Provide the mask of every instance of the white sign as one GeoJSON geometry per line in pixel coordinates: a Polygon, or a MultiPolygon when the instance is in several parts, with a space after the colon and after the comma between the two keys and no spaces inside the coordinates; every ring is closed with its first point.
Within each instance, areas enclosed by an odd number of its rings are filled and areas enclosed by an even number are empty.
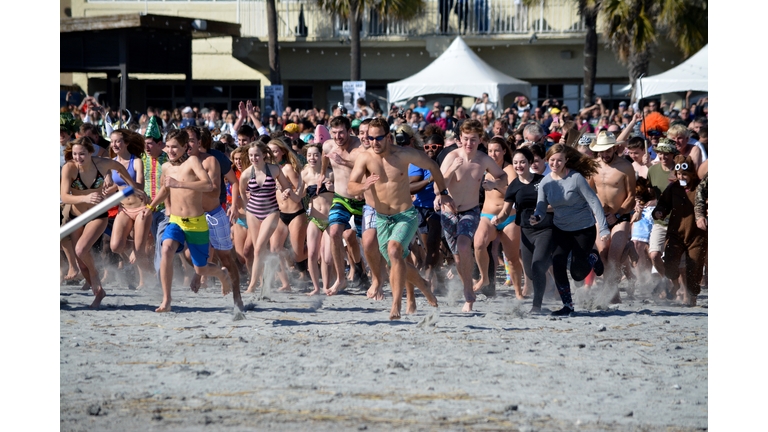
{"type": "Polygon", "coordinates": [[[276,111],[277,117],[281,117],[283,110],[283,100],[284,90],[282,85],[273,85],[264,87],[265,93],[264,99],[265,103],[265,112],[269,115],[272,110],[276,111]]]}
{"type": "Polygon", "coordinates": [[[342,81],[342,88],[344,99],[343,103],[349,113],[357,112],[359,110],[356,101],[360,98],[365,98],[366,88],[366,81],[342,81]]]}

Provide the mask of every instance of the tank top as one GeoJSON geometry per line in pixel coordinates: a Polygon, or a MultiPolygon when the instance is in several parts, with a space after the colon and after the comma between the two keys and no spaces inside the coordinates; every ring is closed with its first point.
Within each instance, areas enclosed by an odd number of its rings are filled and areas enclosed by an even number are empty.
{"type": "MultiPolygon", "coordinates": [[[[134,162],[135,156],[131,154],[131,155],[127,169],[129,175],[135,182],[136,178],[136,172],[134,166],[134,162]]],[[[117,186],[122,187],[127,186],[127,185],[120,176],[117,171],[112,171],[112,180],[117,186]]],[[[117,156],[113,160],[117,161],[117,156]]]]}
{"type": "Polygon", "coordinates": [[[255,178],[256,167],[254,166],[252,172],[251,177],[248,183],[248,190],[250,193],[250,197],[245,209],[260,220],[264,220],[269,215],[279,210],[278,203],[276,197],[276,181],[271,175],[268,167],[265,163],[266,178],[260,187],[255,178]]]}

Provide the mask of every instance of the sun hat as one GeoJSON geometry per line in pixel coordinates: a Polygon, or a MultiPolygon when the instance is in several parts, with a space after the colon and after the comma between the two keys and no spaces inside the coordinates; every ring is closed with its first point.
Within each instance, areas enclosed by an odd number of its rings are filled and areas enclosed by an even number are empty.
{"type": "Polygon", "coordinates": [[[615,146],[615,145],[623,143],[625,141],[617,142],[614,134],[606,130],[598,132],[597,138],[589,147],[592,152],[598,152],[605,151],[615,146]]]}

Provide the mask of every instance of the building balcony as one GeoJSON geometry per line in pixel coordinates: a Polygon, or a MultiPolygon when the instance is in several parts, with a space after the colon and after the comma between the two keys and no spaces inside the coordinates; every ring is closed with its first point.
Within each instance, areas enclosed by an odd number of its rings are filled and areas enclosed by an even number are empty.
{"type": "MultiPolygon", "coordinates": [[[[361,40],[398,40],[423,37],[461,35],[476,37],[486,36],[495,38],[501,35],[522,36],[536,34],[560,35],[573,37],[584,33],[585,28],[577,9],[577,2],[570,0],[548,0],[534,7],[526,7],[518,0],[426,0],[423,16],[407,21],[387,18],[370,9],[363,13],[361,40]]],[[[278,38],[282,41],[325,41],[349,38],[349,21],[320,9],[314,1],[283,1],[276,2],[278,18],[278,38]]],[[[268,38],[267,27],[266,2],[262,0],[251,1],[241,0],[239,4],[239,20],[242,30],[242,37],[268,38]]]]}

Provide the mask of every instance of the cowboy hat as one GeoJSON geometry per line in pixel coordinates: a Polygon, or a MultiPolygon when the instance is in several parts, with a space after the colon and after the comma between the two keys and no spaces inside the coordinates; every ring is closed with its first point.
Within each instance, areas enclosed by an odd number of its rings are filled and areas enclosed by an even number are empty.
{"type": "Polygon", "coordinates": [[[597,139],[589,146],[590,150],[594,152],[598,152],[605,151],[616,145],[624,142],[625,141],[617,142],[615,136],[612,132],[606,131],[600,131],[597,136],[597,139]]]}

